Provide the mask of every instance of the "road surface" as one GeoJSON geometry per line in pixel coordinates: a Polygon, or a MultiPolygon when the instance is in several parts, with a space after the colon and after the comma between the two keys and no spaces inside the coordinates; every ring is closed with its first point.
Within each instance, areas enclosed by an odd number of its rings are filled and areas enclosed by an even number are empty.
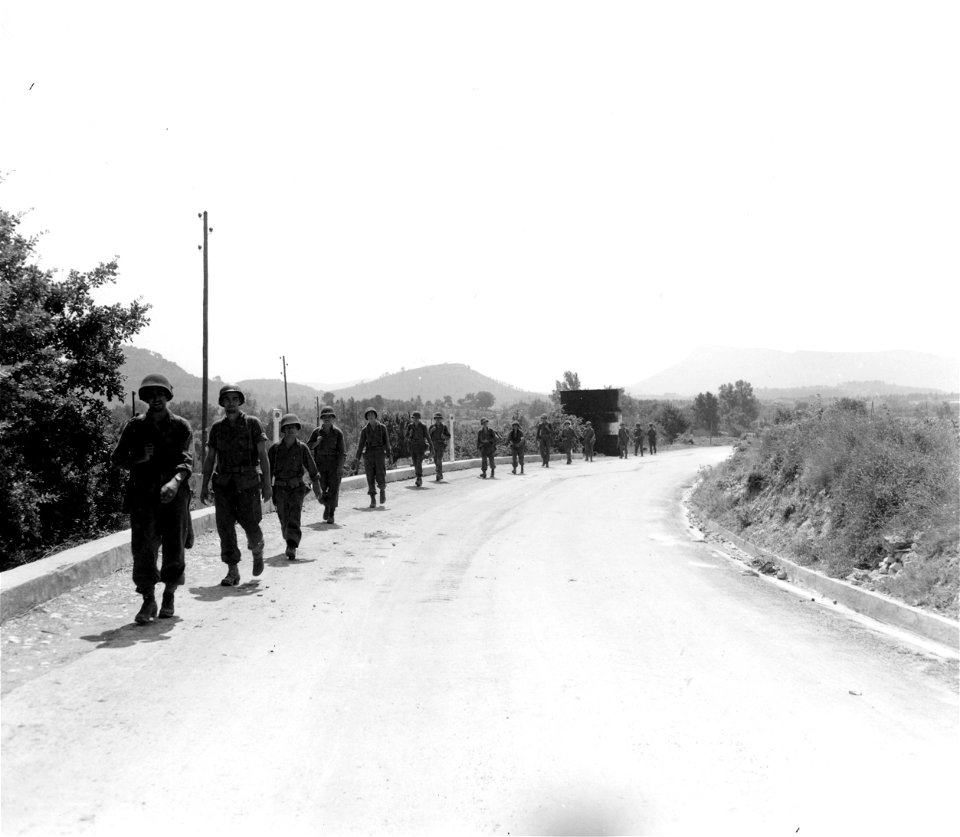
{"type": "Polygon", "coordinates": [[[141,628],[130,624],[138,604],[122,572],[3,625],[2,790],[3,835],[375,834],[848,834],[931,833],[954,828],[958,733],[957,665],[903,644],[751,574],[690,535],[681,513],[680,495],[702,465],[719,462],[727,448],[671,450],[652,458],[529,465],[523,478],[500,466],[496,480],[479,481],[476,471],[454,472],[444,485],[391,483],[385,510],[364,511],[365,494],[345,494],[335,528],[324,526],[314,502],[307,505],[302,560],[287,562],[274,515],[266,521],[268,568],[259,580],[250,578],[247,554],[239,588],[222,588],[216,533],[203,535],[188,558],[188,584],[177,596],[177,618],[141,628]]]}

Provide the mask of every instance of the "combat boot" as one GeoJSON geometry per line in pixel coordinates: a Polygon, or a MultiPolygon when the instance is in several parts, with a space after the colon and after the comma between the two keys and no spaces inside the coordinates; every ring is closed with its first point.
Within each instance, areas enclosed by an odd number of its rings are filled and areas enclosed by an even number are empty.
{"type": "Polygon", "coordinates": [[[370,508],[376,508],[377,504],[376,502],[376,498],[374,494],[370,494],[370,508]]]}
{"type": "Polygon", "coordinates": [[[296,547],[290,546],[288,545],[285,551],[285,554],[288,560],[296,560],[296,551],[297,553],[296,547]]]}
{"type": "Polygon", "coordinates": [[[221,580],[220,585],[223,586],[237,586],[240,581],[239,569],[237,564],[233,563],[234,564],[228,564],[228,568],[227,575],[221,580]]]}
{"type": "Polygon", "coordinates": [[[386,493],[385,488],[380,488],[379,495],[380,503],[381,505],[385,504],[386,497],[386,493]]]}
{"type": "Polygon", "coordinates": [[[253,553],[253,563],[252,576],[258,576],[262,574],[264,570],[264,561],[262,549],[261,551],[253,553]]]}
{"type": "Polygon", "coordinates": [[[156,600],[153,592],[143,594],[143,603],[139,611],[135,617],[136,624],[142,625],[150,623],[157,616],[158,610],[156,600]]]}
{"type": "Polygon", "coordinates": [[[170,618],[174,615],[174,601],[176,586],[178,585],[167,584],[162,595],[162,600],[159,612],[159,618],[163,619],[170,618]]]}

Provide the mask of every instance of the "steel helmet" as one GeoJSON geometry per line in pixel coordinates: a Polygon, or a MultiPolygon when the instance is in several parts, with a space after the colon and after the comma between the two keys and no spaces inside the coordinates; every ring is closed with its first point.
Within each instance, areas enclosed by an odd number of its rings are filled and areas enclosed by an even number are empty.
{"type": "Polygon", "coordinates": [[[336,414],[332,407],[327,406],[321,409],[320,416],[321,420],[328,417],[332,419],[336,418],[336,414]]]}
{"type": "Polygon", "coordinates": [[[237,385],[231,384],[226,384],[220,388],[218,399],[218,403],[223,407],[224,396],[230,393],[237,393],[240,397],[240,404],[242,405],[245,401],[245,397],[241,389],[237,385]]]}
{"type": "Polygon", "coordinates": [[[168,400],[172,400],[173,396],[172,386],[169,381],[164,375],[153,373],[145,376],[140,385],[138,392],[138,396],[144,403],[147,399],[143,395],[144,390],[152,388],[156,388],[164,390],[168,400]]]}
{"type": "Polygon", "coordinates": [[[288,413],[283,416],[280,421],[280,429],[282,430],[289,425],[296,425],[298,431],[302,427],[301,423],[297,415],[293,413],[288,413]]]}
{"type": "Polygon", "coordinates": [[[378,411],[372,407],[368,407],[364,412],[364,419],[368,419],[367,418],[371,412],[373,413],[375,418],[378,418],[378,411]]]}

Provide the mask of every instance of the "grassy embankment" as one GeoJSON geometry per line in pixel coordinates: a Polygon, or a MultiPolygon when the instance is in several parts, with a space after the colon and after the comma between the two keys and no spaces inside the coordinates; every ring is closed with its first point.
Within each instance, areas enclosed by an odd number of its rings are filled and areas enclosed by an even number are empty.
{"type": "Polygon", "coordinates": [[[957,619],[958,611],[958,541],[960,537],[960,466],[957,427],[948,418],[909,417],[832,407],[773,425],[754,438],[740,442],[732,458],[706,473],[692,500],[709,517],[746,538],[801,564],[957,619]]]}

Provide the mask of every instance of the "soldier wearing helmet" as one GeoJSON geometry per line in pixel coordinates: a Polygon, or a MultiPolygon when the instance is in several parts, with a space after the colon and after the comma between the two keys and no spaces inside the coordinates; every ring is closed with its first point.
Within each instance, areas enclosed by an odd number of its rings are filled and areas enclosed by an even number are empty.
{"type": "Polygon", "coordinates": [[[134,621],[144,625],[156,617],[167,618],[174,616],[174,596],[176,587],[184,583],[185,550],[192,542],[189,480],[193,464],[193,436],[189,422],[171,412],[168,406],[173,397],[172,385],[164,375],[150,374],[143,379],[137,395],[149,408],[126,424],[111,457],[113,462],[131,471],[123,507],[130,515],[134,583],[144,602],[134,621]],[[155,597],[155,585],[162,580],[165,586],[159,613],[155,597]],[[162,558],[159,573],[156,562],[162,549],[162,558]]]}
{"type": "Polygon", "coordinates": [[[421,420],[421,412],[413,411],[411,415],[411,422],[406,426],[405,437],[409,447],[415,472],[415,484],[418,488],[422,485],[423,472],[422,468],[424,458],[430,446],[430,441],[428,428],[421,420]]]}
{"type": "Polygon", "coordinates": [[[541,467],[549,467],[551,449],[554,434],[553,429],[547,419],[547,415],[543,414],[540,418],[536,431],[536,438],[541,459],[541,467]]]}
{"type": "Polygon", "coordinates": [[[367,423],[361,430],[356,457],[359,462],[362,458],[368,486],[368,493],[370,497],[370,508],[376,508],[376,487],[379,487],[380,505],[385,504],[386,494],[385,488],[386,480],[386,457],[392,458],[392,451],[386,426],[379,422],[377,409],[370,407],[363,413],[367,423]]]}
{"type": "Polygon", "coordinates": [[[578,437],[571,420],[568,419],[564,421],[561,431],[561,445],[563,450],[566,454],[566,460],[567,464],[572,464],[572,454],[575,448],[578,437]]]}
{"type": "Polygon", "coordinates": [[[621,424],[619,428],[617,436],[618,450],[618,458],[628,458],[630,436],[629,431],[625,425],[621,424]]]}
{"type": "Polygon", "coordinates": [[[525,436],[520,421],[515,419],[507,436],[507,442],[511,451],[512,459],[512,473],[516,475],[518,464],[519,464],[521,476],[524,472],[525,436]]]}
{"type": "Polygon", "coordinates": [[[596,433],[589,420],[584,422],[582,434],[583,450],[585,461],[592,462],[594,455],[594,448],[596,437],[596,433]]]}
{"type": "Polygon", "coordinates": [[[644,454],[644,439],[646,435],[641,423],[637,421],[634,428],[633,440],[634,442],[634,455],[642,457],[644,454]]]}
{"type": "Polygon", "coordinates": [[[489,464],[491,479],[495,478],[495,460],[496,448],[501,438],[499,433],[489,426],[489,420],[485,416],[481,420],[481,426],[477,436],[477,446],[481,456],[481,473],[480,478],[486,479],[486,472],[489,464]]]}
{"type": "Polygon", "coordinates": [[[301,516],[304,497],[309,490],[303,481],[303,474],[305,470],[309,473],[315,495],[319,503],[321,494],[318,470],[308,446],[297,437],[302,425],[294,413],[288,413],[280,419],[281,440],[271,445],[267,452],[273,484],[273,501],[280,523],[282,535],[286,543],[286,557],[290,560],[296,560],[296,552],[301,540],[301,516]]]}
{"type": "Polygon", "coordinates": [[[318,469],[321,491],[321,501],[324,507],[323,521],[333,525],[335,512],[338,505],[340,484],[345,471],[346,451],[344,433],[333,423],[336,417],[333,407],[325,406],[320,413],[321,425],[314,430],[307,443],[312,452],[318,469]]]}
{"type": "Polygon", "coordinates": [[[221,545],[221,560],[228,565],[228,573],[220,583],[225,586],[236,586],[240,579],[238,566],[241,556],[236,534],[236,524],[240,524],[246,534],[247,544],[253,555],[253,576],[259,576],[263,571],[264,538],[260,525],[262,518],[261,496],[264,503],[270,499],[272,492],[270,469],[266,446],[267,438],[259,419],[239,410],[245,399],[239,387],[228,383],[220,389],[219,402],[225,415],[211,425],[204,462],[200,499],[204,504],[210,501],[209,487],[212,480],[217,527],[221,545]]]}
{"type": "Polygon", "coordinates": [[[446,448],[450,438],[450,431],[443,421],[444,418],[442,413],[436,412],[433,417],[433,422],[430,426],[428,432],[430,440],[435,467],[435,482],[441,482],[443,478],[443,459],[446,448]]]}

